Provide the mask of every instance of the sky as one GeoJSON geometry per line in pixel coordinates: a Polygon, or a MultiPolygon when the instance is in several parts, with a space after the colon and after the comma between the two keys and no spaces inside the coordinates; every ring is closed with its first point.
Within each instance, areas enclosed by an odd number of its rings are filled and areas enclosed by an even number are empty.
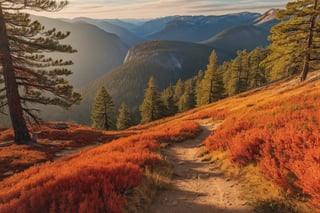
{"type": "Polygon", "coordinates": [[[99,19],[110,19],[108,18],[125,19],[131,18],[136,19],[145,19],[161,17],[173,15],[217,15],[242,12],[258,12],[262,13],[271,8],[284,8],[284,7],[288,1],[284,0],[272,0],[268,1],[258,0],[69,0],[69,5],[59,12],[49,13],[37,13],[35,14],[58,18],[64,18],[87,17],[99,19]]]}

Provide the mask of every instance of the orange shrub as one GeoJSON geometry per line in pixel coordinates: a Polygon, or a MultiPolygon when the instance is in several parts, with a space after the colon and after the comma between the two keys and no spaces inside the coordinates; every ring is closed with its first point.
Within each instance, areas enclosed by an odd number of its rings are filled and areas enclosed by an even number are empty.
{"type": "Polygon", "coordinates": [[[229,110],[225,109],[219,109],[215,110],[208,108],[210,109],[205,109],[198,112],[191,114],[193,115],[188,116],[188,119],[198,119],[213,118],[215,120],[224,120],[226,116],[230,113],[229,110]]]}
{"type": "Polygon", "coordinates": [[[182,123],[174,123],[162,126],[143,133],[115,140],[110,143],[95,148],[80,152],[55,162],[35,166],[25,171],[6,179],[0,183],[0,212],[3,213],[39,212],[43,213],[50,212],[80,212],[91,213],[102,212],[119,213],[124,212],[124,206],[126,202],[125,195],[128,190],[131,190],[138,185],[141,181],[145,165],[152,165],[160,161],[161,157],[152,151],[158,150],[160,140],[174,140],[194,136],[199,130],[199,126],[192,122],[188,122],[182,123]]]}
{"type": "Polygon", "coordinates": [[[182,141],[188,138],[195,137],[201,130],[201,129],[198,123],[192,121],[180,120],[182,121],[178,121],[164,124],[151,129],[142,135],[145,137],[153,137],[158,139],[159,140],[171,142],[177,142],[182,141]]]}
{"type": "Polygon", "coordinates": [[[280,185],[288,189],[290,192],[307,194],[312,197],[313,204],[319,205],[320,201],[320,158],[319,154],[320,148],[320,143],[319,139],[320,131],[320,110],[319,93],[311,94],[291,96],[280,101],[276,101],[249,111],[239,111],[232,116],[226,118],[225,122],[210,135],[205,142],[206,145],[209,150],[230,150],[230,160],[239,165],[245,165],[251,162],[258,162],[260,168],[263,173],[280,185]]]}

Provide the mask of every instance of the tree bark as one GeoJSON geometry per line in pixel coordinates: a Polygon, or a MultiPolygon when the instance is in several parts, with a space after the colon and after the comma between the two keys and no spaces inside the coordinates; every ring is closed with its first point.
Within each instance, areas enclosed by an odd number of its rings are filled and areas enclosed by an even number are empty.
{"type": "MultiPolygon", "coordinates": [[[[300,78],[302,82],[303,81],[306,80],[308,72],[309,72],[310,62],[310,56],[311,58],[310,49],[311,48],[313,41],[313,33],[315,25],[315,23],[317,16],[314,14],[313,13],[310,19],[310,24],[308,37],[307,39],[307,43],[305,49],[306,52],[304,58],[304,63],[300,78]]],[[[313,9],[316,10],[318,6],[318,0],[315,0],[313,9]]]]}
{"type": "Polygon", "coordinates": [[[0,3],[0,57],[3,69],[4,83],[5,83],[7,100],[12,126],[14,130],[15,142],[17,144],[23,144],[31,142],[30,134],[27,128],[26,122],[23,116],[23,111],[22,107],[14,70],[12,59],[10,53],[9,41],[3,13],[2,9],[2,5],[0,3]]]}

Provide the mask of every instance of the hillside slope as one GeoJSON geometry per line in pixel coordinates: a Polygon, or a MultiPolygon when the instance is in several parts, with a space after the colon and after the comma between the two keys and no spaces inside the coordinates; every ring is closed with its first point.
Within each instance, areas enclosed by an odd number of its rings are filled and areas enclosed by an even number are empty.
{"type": "MultiPolygon", "coordinates": [[[[135,126],[127,130],[131,136],[121,138],[110,143],[76,153],[55,162],[50,162],[32,167],[14,175],[7,173],[10,177],[0,182],[0,212],[22,212],[27,208],[31,210],[52,211],[60,210],[64,212],[78,211],[85,212],[99,212],[107,210],[113,213],[124,212],[127,207],[132,209],[142,208],[148,198],[144,197],[129,203],[125,208],[126,199],[131,199],[131,195],[142,194],[154,188],[156,183],[160,184],[164,177],[152,172],[160,171],[154,168],[165,168],[159,152],[159,146],[161,142],[172,143],[194,137],[200,132],[200,127],[195,121],[206,119],[208,121],[221,123],[204,142],[207,150],[214,153],[210,154],[211,164],[220,162],[222,154],[234,165],[228,165],[228,168],[240,166],[241,170],[237,172],[236,178],[241,179],[247,167],[259,169],[261,174],[265,175],[264,182],[255,183],[244,196],[249,197],[254,201],[259,198],[257,190],[261,184],[265,188],[259,193],[266,195],[272,183],[283,187],[281,205],[270,197],[260,201],[265,208],[266,212],[319,212],[320,194],[319,156],[320,144],[319,138],[320,132],[320,101],[320,71],[311,73],[306,81],[301,83],[298,77],[283,80],[207,105],[167,118],[142,125],[135,126]],[[302,211],[296,206],[291,206],[293,198],[299,199],[303,204],[308,204],[311,209],[302,211]],[[142,191],[141,185],[146,188],[142,191]]],[[[74,143],[99,139],[100,143],[105,143],[109,140],[104,131],[96,131],[94,135],[90,129],[82,129],[81,135],[75,134],[72,129],[48,131],[42,128],[38,129],[40,143],[44,146],[48,143],[54,142],[67,147],[70,140],[74,143]]],[[[42,161],[47,157],[39,152],[40,147],[20,147],[18,151],[27,152],[38,151],[32,154],[42,161]]],[[[0,144],[12,140],[12,130],[0,130],[0,144]]],[[[8,162],[8,156],[16,154],[1,147],[0,158],[4,162],[8,162]]],[[[25,158],[12,160],[13,168],[16,163],[24,164],[25,158]]],[[[191,208],[198,203],[189,203],[191,208]]],[[[55,146],[51,143],[47,148],[55,146]]],[[[14,149],[15,145],[7,147],[14,149]]]]}
{"type": "Polygon", "coordinates": [[[261,47],[265,47],[269,44],[268,37],[270,33],[269,29],[265,29],[265,28],[253,25],[244,25],[242,26],[238,26],[227,29],[211,38],[205,41],[199,42],[217,49],[223,49],[228,51],[228,55],[231,59],[236,57],[237,51],[245,49],[249,52],[259,46],[261,47]]]}
{"type": "Polygon", "coordinates": [[[121,41],[119,37],[114,34],[108,33],[91,24],[83,23],[70,23],[55,19],[37,16],[31,16],[32,20],[37,20],[41,23],[48,29],[55,28],[60,31],[64,32],[69,31],[71,32],[70,36],[63,40],[63,43],[69,44],[79,52],[72,54],[63,54],[55,53],[49,55],[56,58],[70,59],[75,63],[69,68],[75,73],[68,78],[74,86],[79,86],[99,77],[122,63],[128,48],[126,44],[121,41]]]}
{"type": "MultiPolygon", "coordinates": [[[[126,44],[131,47],[141,42],[144,39],[142,39],[138,37],[134,34],[128,30],[116,24],[111,23],[107,20],[101,20],[86,18],[76,18],[71,21],[75,23],[79,22],[82,23],[80,22],[88,23],[94,25],[98,27],[106,32],[111,33],[116,35],[126,44]]],[[[117,23],[120,24],[122,23],[117,23]]]]}
{"type": "Polygon", "coordinates": [[[275,15],[278,10],[274,9],[270,9],[249,23],[237,25],[237,26],[230,27],[220,32],[214,36],[206,40],[200,42],[200,43],[214,47],[215,49],[219,49],[223,48],[227,52],[230,59],[232,59],[238,54],[236,54],[238,50],[245,50],[250,51],[258,47],[265,47],[269,44],[268,37],[270,34],[270,28],[280,22],[276,20],[275,15]]]}

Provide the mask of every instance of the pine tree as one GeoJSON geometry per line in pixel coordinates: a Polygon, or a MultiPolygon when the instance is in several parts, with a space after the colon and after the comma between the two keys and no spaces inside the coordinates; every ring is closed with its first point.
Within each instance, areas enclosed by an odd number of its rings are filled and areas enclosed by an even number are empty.
{"type": "Polygon", "coordinates": [[[148,84],[148,88],[145,91],[144,98],[143,102],[140,107],[141,117],[141,123],[145,123],[148,122],[162,118],[165,114],[164,109],[165,111],[165,106],[161,98],[160,93],[157,89],[155,84],[155,80],[154,77],[150,77],[148,84]]]}
{"type": "Polygon", "coordinates": [[[318,0],[298,0],[300,1],[289,2],[284,10],[280,10],[277,14],[277,18],[282,20],[282,22],[272,28],[270,39],[272,43],[269,48],[271,53],[264,62],[265,66],[270,70],[272,79],[278,78],[294,74],[301,71],[301,81],[305,80],[310,69],[316,69],[320,67],[318,61],[320,60],[319,56],[320,52],[320,9],[318,0]]]}
{"type": "Polygon", "coordinates": [[[6,0],[0,2],[0,62],[2,66],[0,81],[0,101],[2,106],[7,106],[10,115],[12,126],[14,130],[16,144],[22,144],[31,142],[30,135],[26,125],[26,119],[37,122],[41,121],[37,114],[39,110],[34,108],[35,104],[50,105],[55,105],[67,108],[80,101],[80,95],[72,91],[73,89],[63,77],[72,73],[64,67],[73,63],[71,61],[55,60],[46,57],[43,53],[55,51],[70,53],[75,52],[70,45],[62,45],[58,42],[66,37],[70,34],[58,32],[54,29],[50,30],[45,30],[43,26],[37,21],[31,22],[28,14],[17,12],[21,9],[29,9],[49,11],[56,11],[61,9],[66,5],[66,1],[58,4],[54,1],[42,0],[30,0],[20,1],[6,0]]]}
{"type": "Polygon", "coordinates": [[[175,88],[174,93],[174,101],[177,103],[182,95],[183,95],[184,91],[184,84],[182,80],[180,79],[179,79],[176,84],[174,88],[175,88]]]}
{"type": "Polygon", "coordinates": [[[261,63],[268,55],[268,49],[257,47],[256,49],[252,50],[249,54],[250,67],[249,68],[249,80],[248,87],[251,88],[255,88],[260,86],[266,83],[267,82],[267,78],[265,69],[261,64],[261,63]]]}
{"type": "Polygon", "coordinates": [[[117,120],[116,126],[118,130],[121,130],[126,129],[131,126],[132,122],[130,113],[127,105],[123,103],[122,105],[121,103],[119,110],[119,114],[117,120]]]}
{"type": "Polygon", "coordinates": [[[165,116],[168,116],[176,114],[178,112],[178,108],[176,103],[174,99],[174,88],[173,86],[169,86],[169,87],[162,91],[161,96],[161,98],[166,108],[166,111],[165,116]]]}
{"type": "Polygon", "coordinates": [[[114,125],[114,120],[113,116],[114,110],[114,105],[111,97],[105,88],[106,87],[101,87],[98,92],[95,99],[91,114],[92,126],[93,128],[105,130],[110,130],[114,125]]]}
{"type": "Polygon", "coordinates": [[[223,83],[222,78],[222,74],[218,72],[217,65],[217,56],[214,50],[212,52],[209,58],[209,63],[205,72],[204,77],[199,86],[197,89],[196,100],[197,98],[197,104],[198,106],[214,102],[222,98],[224,91],[223,83]]]}
{"type": "Polygon", "coordinates": [[[189,79],[184,82],[184,91],[183,95],[179,98],[178,105],[179,112],[182,112],[190,109],[194,107],[195,105],[195,94],[194,96],[195,79],[189,79]]]}

